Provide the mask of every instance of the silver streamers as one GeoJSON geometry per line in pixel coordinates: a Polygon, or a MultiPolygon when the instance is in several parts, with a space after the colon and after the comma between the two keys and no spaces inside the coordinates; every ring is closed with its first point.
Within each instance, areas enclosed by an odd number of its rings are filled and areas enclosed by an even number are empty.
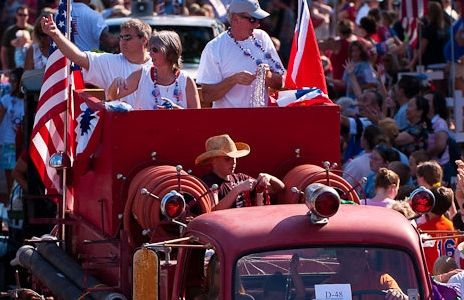
{"type": "Polygon", "coordinates": [[[266,106],[265,95],[266,90],[265,79],[266,72],[267,66],[266,64],[259,64],[257,68],[256,77],[255,81],[254,82],[254,89],[250,99],[250,107],[262,107],[266,106]]]}

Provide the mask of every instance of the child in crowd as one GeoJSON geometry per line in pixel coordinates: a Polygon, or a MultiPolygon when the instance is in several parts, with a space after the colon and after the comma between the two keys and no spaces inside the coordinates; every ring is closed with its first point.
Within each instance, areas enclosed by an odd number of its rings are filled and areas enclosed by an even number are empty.
{"type": "MultiPolygon", "coordinates": [[[[433,209],[425,215],[425,222],[421,224],[418,224],[418,229],[428,234],[433,237],[443,235],[443,233],[433,233],[433,231],[454,231],[453,223],[445,216],[445,214],[451,206],[454,200],[454,193],[450,188],[442,187],[433,187],[431,190],[435,198],[435,203],[433,209]]],[[[443,255],[447,255],[449,256],[453,254],[456,243],[455,239],[444,239],[440,240],[428,240],[424,245],[424,251],[427,265],[429,270],[433,270],[434,263],[439,256],[443,255]]],[[[418,166],[418,173],[420,169],[418,166]]]]}
{"type": "Polygon", "coordinates": [[[14,55],[15,65],[18,68],[24,68],[24,67],[26,56],[27,49],[32,45],[32,39],[30,34],[29,31],[25,30],[19,30],[17,31],[16,32],[16,39],[11,42],[17,41],[15,44],[15,51],[14,55]]]}
{"type": "Polygon", "coordinates": [[[11,172],[16,163],[16,136],[20,129],[25,109],[24,100],[20,91],[20,80],[24,69],[19,68],[13,70],[9,76],[9,80],[11,85],[11,90],[10,94],[7,94],[0,98],[0,169],[4,169],[7,181],[7,195],[11,194],[10,193],[12,183],[11,172]]]}
{"type": "Polygon", "coordinates": [[[442,182],[443,172],[441,166],[435,161],[427,161],[420,163],[417,167],[416,171],[417,181],[418,185],[423,186],[429,189],[436,187],[440,187],[442,182]]]}
{"type": "Polygon", "coordinates": [[[413,187],[412,182],[410,174],[410,170],[409,166],[405,164],[400,161],[395,161],[388,164],[388,169],[394,172],[399,176],[400,182],[398,192],[395,198],[395,200],[404,200],[414,189],[414,185],[413,187]]]}
{"type": "Polygon", "coordinates": [[[394,172],[386,168],[380,168],[377,173],[375,180],[375,196],[370,199],[366,199],[365,205],[386,207],[390,208],[396,201],[394,200],[398,192],[400,181],[399,176],[394,172]]]}
{"type": "Polygon", "coordinates": [[[430,155],[424,150],[419,150],[412,152],[409,158],[409,165],[411,176],[413,180],[413,184],[414,183],[416,182],[417,174],[416,175],[417,167],[420,163],[425,162],[430,160],[430,155]]]}

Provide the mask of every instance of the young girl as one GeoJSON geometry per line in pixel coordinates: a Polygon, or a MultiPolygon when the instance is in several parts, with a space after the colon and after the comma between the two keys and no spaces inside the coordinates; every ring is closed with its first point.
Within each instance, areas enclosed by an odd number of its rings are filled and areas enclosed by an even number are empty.
{"type": "Polygon", "coordinates": [[[375,194],[374,198],[366,199],[366,205],[385,207],[391,207],[396,201],[394,200],[398,192],[399,185],[400,181],[399,176],[394,172],[386,168],[380,168],[377,173],[375,181],[375,194]]]}
{"type": "Polygon", "coordinates": [[[4,169],[7,181],[7,191],[9,196],[12,182],[11,172],[16,163],[16,134],[20,131],[22,119],[23,119],[25,109],[24,100],[20,91],[20,80],[24,69],[19,68],[12,71],[9,76],[9,80],[11,85],[11,93],[7,94],[0,98],[0,169],[4,169]]]}

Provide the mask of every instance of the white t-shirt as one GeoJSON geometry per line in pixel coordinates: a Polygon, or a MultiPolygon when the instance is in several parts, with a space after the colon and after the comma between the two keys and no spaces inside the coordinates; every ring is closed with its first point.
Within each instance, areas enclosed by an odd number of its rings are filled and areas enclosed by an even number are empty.
{"type": "Polygon", "coordinates": [[[74,42],[80,50],[85,51],[89,51],[99,49],[100,45],[100,36],[102,32],[107,26],[101,14],[94,10],[84,3],[77,2],[73,3],[72,12],[72,23],[75,29],[74,34],[74,42]]]}
{"type": "Polygon", "coordinates": [[[23,118],[25,109],[24,105],[24,101],[22,98],[14,97],[9,94],[5,94],[0,100],[0,105],[5,109],[5,113],[2,121],[0,124],[0,144],[15,144],[16,133],[20,126],[23,118]]]}
{"type": "MultiPolygon", "coordinates": [[[[429,134],[428,139],[428,147],[429,149],[435,146],[436,144],[436,135],[440,132],[446,132],[448,136],[449,134],[449,129],[447,124],[445,120],[438,115],[435,115],[432,119],[431,121],[433,130],[433,134],[429,134]]],[[[433,159],[436,159],[440,165],[444,165],[449,162],[450,158],[449,153],[449,146],[447,145],[443,153],[440,157],[436,157],[433,159]]]]}
{"type": "MultiPolygon", "coordinates": [[[[85,52],[89,60],[89,69],[87,70],[83,69],[83,76],[85,81],[104,89],[106,94],[109,87],[116,77],[121,77],[126,78],[135,71],[145,66],[151,66],[152,64],[151,58],[143,64],[135,64],[131,63],[121,54],[85,52]]],[[[134,107],[137,107],[136,93],[133,93],[119,100],[125,101],[134,107]]]]}
{"type": "Polygon", "coordinates": [[[402,104],[395,115],[394,118],[395,121],[398,126],[399,130],[401,131],[408,127],[409,126],[409,122],[406,115],[407,111],[408,102],[402,104]]]}
{"type": "Polygon", "coordinates": [[[370,206],[375,206],[382,207],[391,208],[392,206],[396,201],[396,200],[389,198],[385,198],[384,200],[378,201],[370,199],[366,199],[366,201],[362,200],[361,203],[370,206]]]}
{"type": "Polygon", "coordinates": [[[363,177],[367,177],[371,171],[370,166],[370,157],[371,153],[364,152],[347,162],[344,168],[343,178],[349,182],[353,186],[357,184],[363,177]]]}
{"type": "Polygon", "coordinates": [[[359,9],[356,15],[355,23],[358,25],[360,25],[360,21],[362,18],[367,16],[370,9],[367,3],[364,3],[359,9]]]}
{"type": "MultiPolygon", "coordinates": [[[[256,40],[261,41],[263,51],[255,45],[255,43],[251,37],[243,41],[238,41],[242,48],[250,50],[251,56],[247,56],[244,52],[234,41],[229,35],[227,31],[222,33],[214,39],[208,43],[202,53],[197,78],[198,84],[216,84],[237,73],[243,71],[248,71],[255,75],[257,68],[257,64],[255,59],[260,59],[264,63],[268,64],[272,68],[277,69],[272,60],[265,57],[265,53],[269,53],[273,59],[280,65],[281,71],[283,71],[282,63],[268,34],[261,29],[255,29],[253,33],[256,40]]],[[[229,108],[250,107],[250,99],[253,93],[255,85],[254,82],[250,85],[236,85],[222,98],[213,102],[213,108],[229,108]]],[[[265,100],[268,96],[266,92],[265,100]]]]}
{"type": "Polygon", "coordinates": [[[460,290],[460,295],[462,299],[464,296],[464,272],[460,272],[450,277],[449,281],[448,279],[448,284],[451,284],[458,285],[460,290]]]}
{"type": "Polygon", "coordinates": [[[48,58],[42,54],[42,53],[38,44],[34,43],[32,45],[33,51],[33,55],[34,69],[41,69],[46,67],[46,65],[48,58]]]}
{"type": "Polygon", "coordinates": [[[150,74],[151,66],[144,66],[142,72],[138,88],[134,94],[136,94],[136,104],[133,109],[140,109],[149,110],[156,109],[156,106],[162,104],[161,97],[170,99],[174,103],[179,105],[184,108],[187,108],[186,93],[186,82],[187,76],[185,72],[181,71],[175,83],[174,81],[172,84],[166,86],[157,84],[160,92],[160,96],[158,100],[161,102],[157,104],[155,98],[152,93],[154,89],[154,84],[150,74]],[[176,87],[176,83],[177,81],[178,89],[180,90],[179,101],[177,101],[177,97],[173,94],[176,87]]]}

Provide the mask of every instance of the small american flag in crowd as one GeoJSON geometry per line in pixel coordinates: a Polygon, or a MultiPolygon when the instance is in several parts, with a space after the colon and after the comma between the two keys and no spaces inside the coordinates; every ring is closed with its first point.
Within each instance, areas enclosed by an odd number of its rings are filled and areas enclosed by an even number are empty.
{"type": "MultiPolygon", "coordinates": [[[[66,151],[64,143],[66,110],[69,97],[69,83],[68,79],[70,72],[70,65],[68,59],[64,57],[60,51],[53,42],[50,48],[50,53],[45,71],[32,132],[30,148],[29,150],[31,158],[45,186],[47,194],[62,192],[60,177],[56,169],[49,167],[48,163],[51,155],[59,151],[66,151]]],[[[67,19],[71,14],[67,10],[67,0],[61,0],[59,5],[56,23],[60,31],[64,34],[66,33],[67,19]]]]}
{"type": "Polygon", "coordinates": [[[427,0],[403,0],[401,3],[401,19],[402,25],[405,30],[406,35],[408,36],[409,44],[414,47],[417,45],[418,39],[418,31],[419,19],[427,13],[427,0]]]}

